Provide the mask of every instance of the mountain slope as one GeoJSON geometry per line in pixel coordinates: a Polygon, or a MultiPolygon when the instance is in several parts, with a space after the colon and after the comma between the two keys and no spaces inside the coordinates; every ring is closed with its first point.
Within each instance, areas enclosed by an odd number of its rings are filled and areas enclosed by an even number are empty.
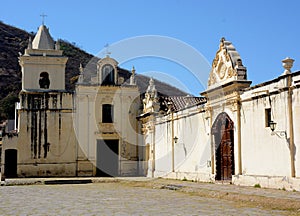
{"type": "MultiPolygon", "coordinates": [[[[14,104],[18,99],[18,94],[21,89],[21,69],[18,62],[19,53],[23,54],[25,49],[27,46],[29,37],[34,37],[34,32],[30,33],[15,27],[6,24],[0,21],[0,121],[7,118],[14,118],[14,104]]],[[[68,61],[66,67],[65,79],[66,81],[66,89],[70,91],[74,90],[75,83],[79,72],[79,66],[81,62],[84,67],[89,61],[93,59],[93,55],[89,54],[65,40],[60,40],[61,49],[63,50],[64,55],[68,57],[68,61]]],[[[165,95],[186,95],[186,93],[165,83],[155,80],[155,84],[158,91],[165,95]]],[[[144,93],[148,85],[149,78],[138,74],[137,79],[137,85],[139,86],[141,93],[144,93]]],[[[120,68],[119,71],[126,77],[130,78],[130,71],[120,68]]],[[[96,62],[92,65],[96,71],[96,62]]]]}

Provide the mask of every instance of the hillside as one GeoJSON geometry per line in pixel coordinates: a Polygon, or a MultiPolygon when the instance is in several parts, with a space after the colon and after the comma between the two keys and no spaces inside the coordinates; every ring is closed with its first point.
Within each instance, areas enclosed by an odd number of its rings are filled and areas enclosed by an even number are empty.
{"type": "MultiPolygon", "coordinates": [[[[0,121],[7,118],[14,118],[14,104],[18,99],[18,94],[21,89],[21,69],[18,63],[18,59],[19,53],[24,53],[24,51],[27,46],[29,37],[34,37],[34,32],[30,33],[15,27],[5,24],[0,21],[0,121]]],[[[64,55],[69,58],[66,67],[66,89],[71,91],[74,90],[76,79],[79,73],[79,66],[81,62],[84,67],[93,57],[93,56],[70,43],[65,40],[60,40],[61,48],[64,52],[64,55]]],[[[181,91],[180,90],[165,83],[155,80],[155,84],[159,92],[164,95],[186,95],[186,93],[181,91]]],[[[148,85],[149,78],[138,74],[137,79],[137,83],[142,93],[144,93],[148,85]]],[[[122,76],[130,78],[130,71],[120,68],[119,71],[124,75],[122,76]]],[[[94,64],[94,69],[96,72],[96,64],[94,64]]]]}
{"type": "MultiPolygon", "coordinates": [[[[34,37],[34,34],[0,22],[0,119],[10,118],[14,118],[14,104],[18,99],[18,94],[21,89],[21,69],[18,63],[18,59],[19,53],[24,53],[24,51],[27,46],[29,37],[34,37]]],[[[80,63],[85,64],[90,60],[93,56],[76,47],[67,41],[61,40],[61,49],[64,50],[64,55],[69,57],[66,68],[66,90],[74,90],[74,83],[72,83],[72,78],[79,74],[79,70],[78,68],[80,63]]]]}

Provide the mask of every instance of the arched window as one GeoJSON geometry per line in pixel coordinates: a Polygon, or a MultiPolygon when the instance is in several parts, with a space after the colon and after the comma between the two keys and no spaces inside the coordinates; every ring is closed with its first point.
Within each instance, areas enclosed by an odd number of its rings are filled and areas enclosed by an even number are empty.
{"type": "Polygon", "coordinates": [[[42,72],[40,75],[39,83],[40,87],[40,88],[45,89],[49,89],[50,84],[49,75],[47,72],[42,72]]]}
{"type": "Polygon", "coordinates": [[[113,85],[115,84],[114,79],[114,69],[112,65],[108,64],[107,64],[102,67],[102,74],[101,74],[102,76],[101,85],[113,85]]]}

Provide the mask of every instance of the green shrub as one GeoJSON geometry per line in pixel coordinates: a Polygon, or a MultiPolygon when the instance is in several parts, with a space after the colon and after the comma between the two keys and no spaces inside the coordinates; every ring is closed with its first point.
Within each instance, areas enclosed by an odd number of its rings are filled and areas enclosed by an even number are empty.
{"type": "Polygon", "coordinates": [[[255,183],[254,188],[261,188],[261,185],[260,184],[256,184],[255,183]]]}

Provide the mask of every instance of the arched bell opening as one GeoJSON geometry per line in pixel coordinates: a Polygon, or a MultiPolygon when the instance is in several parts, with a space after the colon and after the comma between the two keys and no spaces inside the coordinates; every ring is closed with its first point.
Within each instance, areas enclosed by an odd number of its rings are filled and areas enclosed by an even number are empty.
{"type": "Polygon", "coordinates": [[[46,72],[42,72],[40,75],[39,82],[40,88],[45,89],[49,89],[50,85],[50,83],[49,74],[46,72]]]}

